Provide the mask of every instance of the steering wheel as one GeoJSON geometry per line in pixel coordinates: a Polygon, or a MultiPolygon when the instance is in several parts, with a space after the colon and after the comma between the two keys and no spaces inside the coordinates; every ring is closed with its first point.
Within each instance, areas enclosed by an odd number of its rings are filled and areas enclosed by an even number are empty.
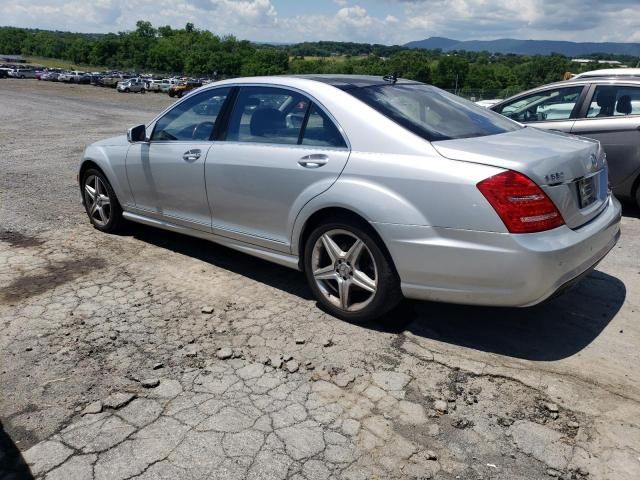
{"type": "Polygon", "coordinates": [[[198,124],[193,128],[192,135],[192,139],[197,140],[208,140],[214,128],[214,123],[210,121],[205,121],[207,122],[202,122],[198,124]]]}

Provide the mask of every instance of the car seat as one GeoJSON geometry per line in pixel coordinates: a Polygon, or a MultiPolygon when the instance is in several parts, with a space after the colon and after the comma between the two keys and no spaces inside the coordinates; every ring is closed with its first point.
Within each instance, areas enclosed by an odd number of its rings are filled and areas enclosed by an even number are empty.
{"type": "Polygon", "coordinates": [[[615,96],[612,91],[607,89],[608,90],[602,90],[598,93],[597,100],[597,104],[600,108],[600,110],[596,117],[608,117],[613,115],[614,106],[615,102],[615,96]]]}
{"type": "Polygon", "coordinates": [[[250,132],[252,136],[258,136],[263,137],[268,134],[275,134],[280,130],[286,128],[286,122],[285,115],[277,109],[273,108],[262,108],[254,111],[250,121],[250,132]]]}
{"type": "Polygon", "coordinates": [[[630,115],[632,111],[631,97],[628,95],[622,95],[618,100],[616,107],[616,112],[625,115],[630,115]]]}

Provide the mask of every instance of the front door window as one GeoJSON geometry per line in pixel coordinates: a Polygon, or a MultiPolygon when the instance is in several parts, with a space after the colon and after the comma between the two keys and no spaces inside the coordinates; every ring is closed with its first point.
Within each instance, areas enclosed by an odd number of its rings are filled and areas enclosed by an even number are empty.
{"type": "Polygon", "coordinates": [[[211,140],[218,115],[221,111],[223,104],[230,92],[231,88],[218,88],[197,94],[185,100],[177,105],[158,120],[151,136],[151,141],[170,141],[211,140]]]}
{"type": "Polygon", "coordinates": [[[521,123],[538,122],[567,120],[571,118],[584,87],[582,86],[572,86],[540,91],[533,94],[522,97],[504,105],[496,111],[506,116],[521,123]]]}

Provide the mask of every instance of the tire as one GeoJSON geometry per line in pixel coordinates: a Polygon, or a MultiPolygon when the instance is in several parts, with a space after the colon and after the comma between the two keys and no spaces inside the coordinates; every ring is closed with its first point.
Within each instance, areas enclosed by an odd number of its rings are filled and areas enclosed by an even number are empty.
{"type": "Polygon", "coordinates": [[[172,99],[174,96],[174,92],[170,91],[169,90],[168,94],[172,99]]]}
{"type": "Polygon", "coordinates": [[[180,98],[182,98],[183,94],[183,92],[181,91],[177,93],[177,97],[180,98]]]}
{"type": "Polygon", "coordinates": [[[91,222],[95,228],[103,232],[110,233],[115,233],[122,229],[124,222],[122,215],[122,209],[119,203],[111,185],[105,175],[100,171],[91,167],[83,173],[81,187],[83,202],[87,214],[91,222]],[[100,200],[97,207],[94,199],[96,191],[100,200]],[[104,197],[108,199],[107,203],[104,197]]]}
{"type": "Polygon", "coordinates": [[[146,92],[144,88],[140,90],[141,95],[142,94],[145,94],[146,92]]]}
{"type": "Polygon", "coordinates": [[[366,323],[379,317],[396,307],[402,299],[399,278],[391,259],[370,226],[364,222],[348,219],[339,219],[321,224],[312,231],[305,243],[304,252],[304,270],[309,286],[321,306],[335,317],[357,324],[366,323]],[[339,248],[331,256],[325,242],[327,237],[333,240],[333,244],[339,248]],[[358,248],[354,248],[358,240],[363,244],[358,248]],[[343,297],[347,299],[344,304],[343,297]]]}
{"type": "Polygon", "coordinates": [[[638,182],[638,187],[636,188],[635,195],[635,204],[640,210],[640,178],[638,182]]]}
{"type": "Polygon", "coordinates": [[[127,93],[131,92],[130,91],[130,89],[129,88],[125,88],[124,92],[127,93]]]}

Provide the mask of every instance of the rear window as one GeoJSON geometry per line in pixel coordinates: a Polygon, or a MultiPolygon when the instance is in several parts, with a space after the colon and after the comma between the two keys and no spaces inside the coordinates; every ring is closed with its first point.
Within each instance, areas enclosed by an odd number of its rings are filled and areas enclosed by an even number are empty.
{"type": "Polygon", "coordinates": [[[429,141],[478,137],[498,134],[518,130],[522,127],[500,115],[457,96],[426,84],[391,84],[347,90],[349,93],[407,129],[429,141]]]}

